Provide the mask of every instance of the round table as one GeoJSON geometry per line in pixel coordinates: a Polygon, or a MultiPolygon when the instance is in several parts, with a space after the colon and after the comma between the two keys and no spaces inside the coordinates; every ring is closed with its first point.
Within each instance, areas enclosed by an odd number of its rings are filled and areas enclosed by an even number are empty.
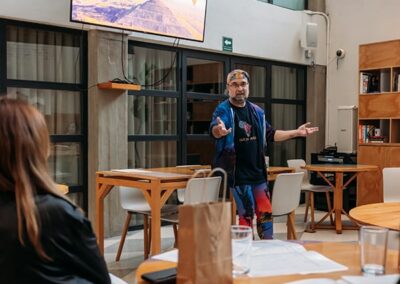
{"type": "Polygon", "coordinates": [[[329,225],[325,225],[321,224],[330,214],[334,213],[335,218],[335,222],[334,226],[333,226],[338,234],[342,234],[342,229],[357,229],[358,227],[351,226],[349,227],[345,227],[342,225],[341,216],[342,213],[348,215],[346,211],[344,211],[343,206],[343,190],[356,178],[358,174],[362,172],[377,171],[379,167],[372,165],[346,164],[312,164],[302,167],[310,171],[318,172],[316,173],[327,182],[327,184],[331,186],[333,190],[333,195],[334,201],[332,210],[325,215],[315,226],[315,228],[333,228],[329,225]],[[325,173],[331,173],[335,174],[335,184],[332,184],[330,180],[325,177],[325,173]],[[345,173],[352,175],[345,183],[343,179],[345,173]]]}
{"type": "Polygon", "coordinates": [[[400,231],[400,202],[389,202],[385,203],[376,203],[359,206],[354,208],[350,210],[349,214],[352,219],[361,224],[368,225],[383,227],[387,228],[391,230],[400,231]]]}

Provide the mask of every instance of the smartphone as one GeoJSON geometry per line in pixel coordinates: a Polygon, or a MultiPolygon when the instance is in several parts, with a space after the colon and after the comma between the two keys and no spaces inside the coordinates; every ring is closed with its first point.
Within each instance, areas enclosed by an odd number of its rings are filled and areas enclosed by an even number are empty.
{"type": "Polygon", "coordinates": [[[161,270],[153,272],[142,274],[142,279],[148,281],[149,283],[168,284],[175,284],[176,282],[176,276],[177,272],[176,268],[171,268],[169,269],[161,270]]]}

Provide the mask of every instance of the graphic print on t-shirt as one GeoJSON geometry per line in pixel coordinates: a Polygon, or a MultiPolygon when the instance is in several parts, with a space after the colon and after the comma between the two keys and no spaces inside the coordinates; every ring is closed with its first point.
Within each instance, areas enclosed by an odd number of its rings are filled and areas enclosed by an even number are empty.
{"type": "Polygon", "coordinates": [[[249,136],[250,138],[252,126],[246,122],[244,121],[239,121],[239,127],[244,130],[248,138],[249,136]]]}

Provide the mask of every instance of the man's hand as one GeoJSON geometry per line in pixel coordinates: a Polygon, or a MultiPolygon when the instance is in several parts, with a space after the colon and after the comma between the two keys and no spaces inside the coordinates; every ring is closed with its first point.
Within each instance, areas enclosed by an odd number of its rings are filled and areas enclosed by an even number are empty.
{"type": "Polygon", "coordinates": [[[307,136],[314,133],[315,132],[319,131],[319,127],[307,127],[312,123],[308,122],[298,127],[297,132],[298,136],[303,137],[307,136]]]}
{"type": "Polygon", "coordinates": [[[224,123],[218,116],[217,119],[217,125],[215,125],[212,129],[212,133],[215,138],[220,138],[229,134],[230,132],[231,134],[231,128],[227,129],[226,128],[224,123]]]}

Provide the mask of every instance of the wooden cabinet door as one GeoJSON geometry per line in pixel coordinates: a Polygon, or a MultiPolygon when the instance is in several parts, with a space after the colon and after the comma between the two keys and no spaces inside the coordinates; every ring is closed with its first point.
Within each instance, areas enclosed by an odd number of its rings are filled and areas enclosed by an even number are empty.
{"type": "Polygon", "coordinates": [[[358,155],[358,164],[375,165],[379,167],[378,171],[368,172],[364,173],[360,173],[357,180],[357,206],[373,203],[381,202],[383,201],[382,178],[382,169],[385,165],[385,157],[387,153],[387,148],[391,147],[373,146],[367,145],[369,146],[359,146],[358,155]]]}

